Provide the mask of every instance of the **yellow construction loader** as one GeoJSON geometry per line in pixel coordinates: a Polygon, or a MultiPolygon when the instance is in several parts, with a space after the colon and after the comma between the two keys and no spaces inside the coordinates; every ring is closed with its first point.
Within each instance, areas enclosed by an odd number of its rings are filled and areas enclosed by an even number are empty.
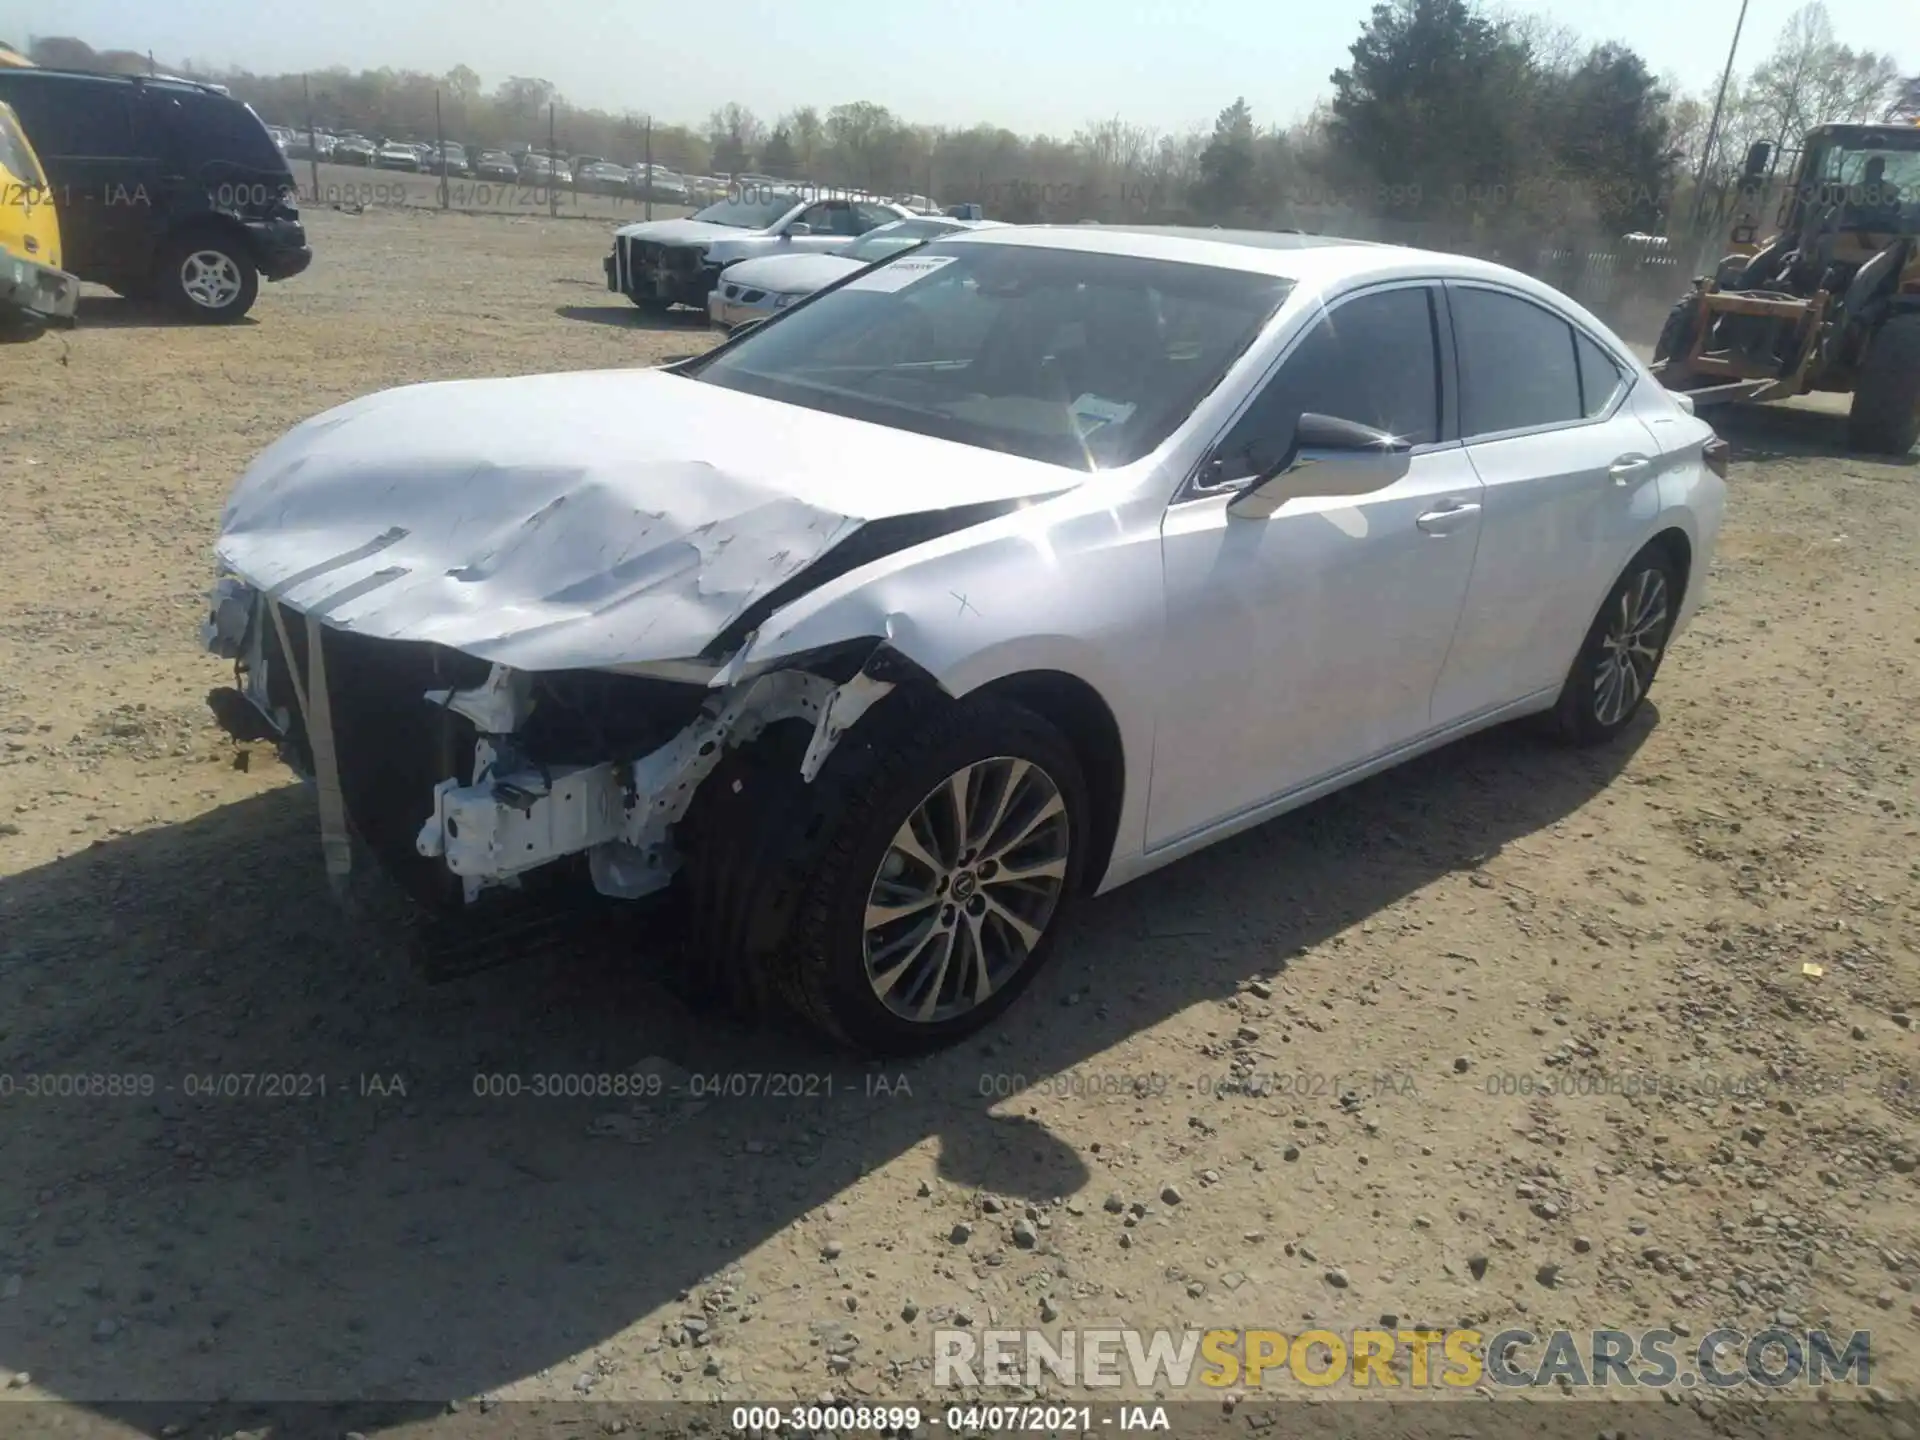
{"type": "Polygon", "coordinates": [[[1771,237],[1762,239],[1756,214],[1764,212],[1771,147],[1762,141],[1746,157],[1728,255],[1670,313],[1656,345],[1652,368],[1666,387],[1690,395],[1696,407],[1720,403],[1761,403],[1816,391],[1851,393],[1848,442],[1859,451],[1904,455],[1920,440],[1920,122],[1867,125],[1820,125],[1807,134],[1777,205],[1771,237]]]}

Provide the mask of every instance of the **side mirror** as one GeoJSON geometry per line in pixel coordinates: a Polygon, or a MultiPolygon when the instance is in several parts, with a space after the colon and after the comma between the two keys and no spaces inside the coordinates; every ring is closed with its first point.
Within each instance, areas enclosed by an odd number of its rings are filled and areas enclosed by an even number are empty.
{"type": "Polygon", "coordinates": [[[797,221],[788,226],[785,233],[788,237],[802,237],[811,235],[813,229],[808,223],[797,221]]]}
{"type": "Polygon", "coordinates": [[[1251,481],[1227,506],[1228,515],[1241,518],[1266,518],[1291,498],[1330,497],[1368,494],[1389,487],[1407,474],[1410,467],[1410,443],[1379,430],[1344,419],[1311,412],[1300,415],[1290,451],[1275,468],[1251,481]]]}
{"type": "Polygon", "coordinates": [[[1770,142],[1762,140],[1754,143],[1748,150],[1743,167],[1743,179],[1748,182],[1757,181],[1765,171],[1772,154],[1772,147],[1770,142]]]}

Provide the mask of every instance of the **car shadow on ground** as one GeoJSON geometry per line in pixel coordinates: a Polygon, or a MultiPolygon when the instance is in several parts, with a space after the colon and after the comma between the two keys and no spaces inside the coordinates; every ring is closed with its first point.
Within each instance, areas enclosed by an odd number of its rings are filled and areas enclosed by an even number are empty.
{"type": "Polygon", "coordinates": [[[1716,406],[1699,412],[1730,445],[1732,459],[1739,462],[1762,462],[1781,459],[1819,458],[1864,460],[1879,464],[1913,466],[1920,461],[1913,452],[1904,457],[1865,454],[1850,447],[1847,434],[1848,422],[1844,411],[1792,404],[1716,406]]]}
{"type": "Polygon", "coordinates": [[[703,312],[685,308],[676,308],[663,315],[646,314],[630,303],[607,305],[564,305],[556,307],[555,313],[563,319],[627,329],[660,332],[691,332],[706,333],[712,328],[709,317],[703,312]]]}
{"type": "MultiPolygon", "coordinates": [[[[1614,747],[1570,752],[1511,726],[1460,742],[1086,904],[1050,967],[990,1035],[917,1062],[873,1068],[827,1055],[805,1037],[688,1015],[650,977],[643,944],[556,947],[457,982],[427,986],[406,967],[393,936],[342,915],[323,883],[312,800],[292,785],[181,824],[119,838],[0,881],[0,952],[10,979],[0,1032],[13,1082],[0,1139],[0,1272],[22,1276],[0,1316],[0,1366],[31,1372],[37,1385],[154,1433],[166,1422],[241,1426],[269,1399],[361,1403],[344,1428],[375,1429],[530,1375],[596,1345],[716,1277],[878,1167],[932,1141],[932,1178],[1022,1199],[1074,1196],[1099,1166],[1036,1120],[994,1077],[1097,1071],[1095,1056],[1175,1014],[1287,969],[1306,988],[1337,981],[1312,946],[1569,815],[1609,786],[1655,721],[1650,709],[1614,747]],[[723,1072],[805,1077],[799,1095],[693,1099],[691,1082],[655,1099],[536,1097],[536,1076],[624,1076],[654,1056],[695,1077],[723,1072]],[[91,1079],[52,1098],[21,1094],[23,1076],[122,1077],[116,1096],[91,1079]]],[[[1192,1104],[1185,1075],[1159,1103],[1192,1104]]]]}
{"type": "MultiPolygon", "coordinates": [[[[76,313],[76,329],[153,328],[200,328],[202,323],[181,314],[156,301],[134,300],[111,295],[84,295],[79,298],[76,313]]],[[[260,323],[256,317],[248,315],[227,323],[227,328],[256,326],[260,323]]]]}

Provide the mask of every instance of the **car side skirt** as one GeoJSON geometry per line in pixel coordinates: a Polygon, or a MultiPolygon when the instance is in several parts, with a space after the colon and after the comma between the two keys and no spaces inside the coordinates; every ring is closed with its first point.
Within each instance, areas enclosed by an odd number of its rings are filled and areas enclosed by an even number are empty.
{"type": "Polygon", "coordinates": [[[1560,690],[1556,686],[1462,719],[1375,756],[1298,787],[1142,853],[1114,860],[1095,892],[1100,895],[1198,851],[1475,732],[1553,707],[1560,690]]]}

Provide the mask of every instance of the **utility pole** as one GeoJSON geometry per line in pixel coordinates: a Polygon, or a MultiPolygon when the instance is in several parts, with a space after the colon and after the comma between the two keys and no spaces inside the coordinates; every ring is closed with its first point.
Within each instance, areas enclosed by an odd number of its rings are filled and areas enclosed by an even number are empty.
{"type": "Polygon", "coordinates": [[[1749,1],[1742,0],[1715,104],[1710,121],[1695,179],[1692,213],[1688,227],[1690,235],[1697,227],[1702,207],[1705,175],[1716,143],[1721,116],[1749,1]]]}
{"type": "Polygon", "coordinates": [[[446,148],[442,115],[440,90],[436,86],[435,96],[436,152],[440,182],[439,189],[440,207],[444,210],[450,208],[450,189],[446,148]]]}
{"type": "Polygon", "coordinates": [[[312,201],[316,206],[320,203],[320,192],[318,172],[318,151],[309,79],[303,72],[303,96],[305,104],[309,145],[309,158],[312,201]]]}

